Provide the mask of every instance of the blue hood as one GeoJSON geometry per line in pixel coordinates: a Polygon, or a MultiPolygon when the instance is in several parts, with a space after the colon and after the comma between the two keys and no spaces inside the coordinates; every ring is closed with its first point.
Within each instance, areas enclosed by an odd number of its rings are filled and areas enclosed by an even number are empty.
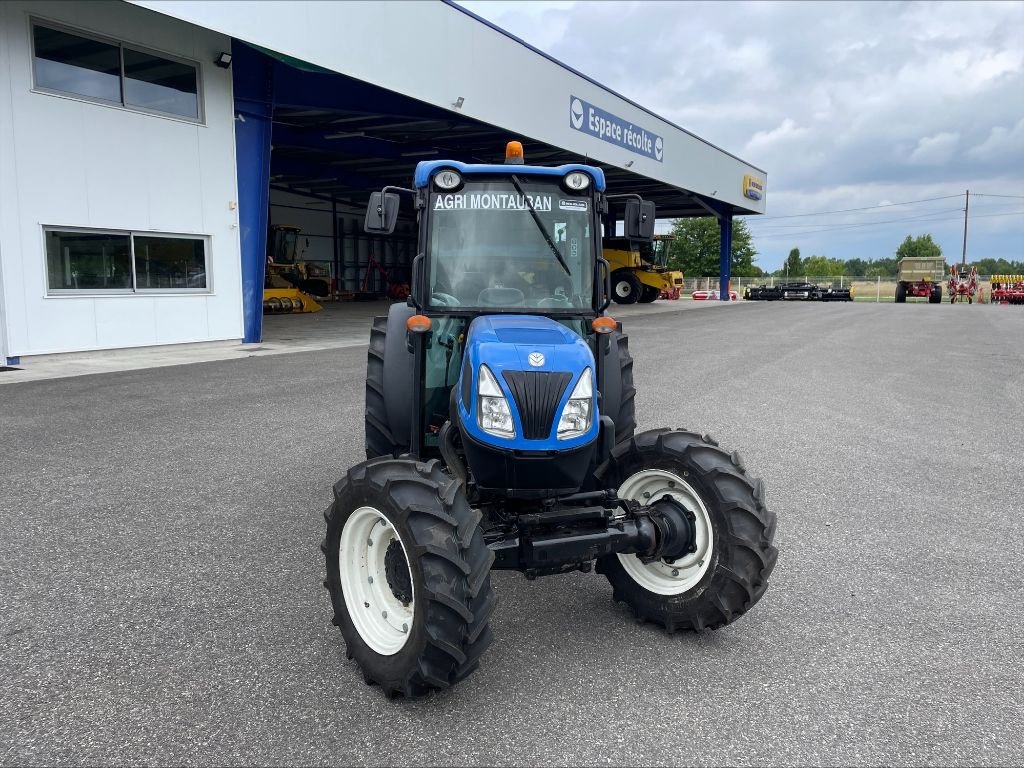
{"type": "Polygon", "coordinates": [[[491,315],[478,317],[469,326],[465,360],[456,390],[459,394],[459,415],[462,426],[476,441],[510,450],[564,450],[579,447],[597,438],[599,419],[597,407],[596,369],[592,352],[586,342],[570,329],[547,317],[524,315],[491,315]],[[529,439],[523,421],[532,415],[519,412],[524,404],[518,401],[510,383],[518,372],[533,374],[554,374],[549,379],[551,387],[562,386],[550,423],[546,422],[548,407],[545,411],[546,435],[529,439]],[[484,363],[494,375],[511,409],[517,435],[510,439],[488,434],[479,427],[476,414],[479,369],[484,363]],[[566,403],[584,371],[589,368],[594,394],[591,424],[587,433],[576,438],[559,440],[556,431],[558,420],[566,403]]]}

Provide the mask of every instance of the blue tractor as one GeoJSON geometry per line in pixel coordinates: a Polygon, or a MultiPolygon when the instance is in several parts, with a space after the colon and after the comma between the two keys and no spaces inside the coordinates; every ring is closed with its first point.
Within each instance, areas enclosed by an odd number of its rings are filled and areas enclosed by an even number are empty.
{"type": "Polygon", "coordinates": [[[608,264],[601,256],[602,231],[614,235],[620,211],[625,237],[642,242],[653,237],[655,206],[636,195],[608,195],[602,169],[578,164],[542,168],[523,164],[521,143],[509,142],[505,164],[418,163],[413,189],[387,187],[371,195],[365,229],[374,234],[393,233],[403,194],[411,198],[420,225],[409,299],[373,322],[368,355],[365,422],[367,460],[351,468],[334,487],[334,502],[326,513],[326,584],[350,659],[389,696],[417,696],[453,685],[474,671],[492,638],[488,623],[497,601],[490,577],[491,569],[519,570],[528,578],[594,568],[611,582],[614,599],[628,605],[639,620],[659,624],[668,631],[716,629],[737,619],[761,599],[776,561],[775,516],[765,505],[763,483],[750,477],[738,455],[695,431],[660,429],[635,434],[633,364],[621,325],[605,314],[611,292],[608,264]]]}

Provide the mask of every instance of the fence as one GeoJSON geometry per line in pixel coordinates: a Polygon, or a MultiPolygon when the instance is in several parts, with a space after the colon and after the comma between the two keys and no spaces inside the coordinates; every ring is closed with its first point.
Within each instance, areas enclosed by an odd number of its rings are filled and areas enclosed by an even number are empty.
{"type": "MultiPolygon", "coordinates": [[[[730,288],[741,298],[745,287],[766,285],[772,287],[778,283],[795,282],[808,282],[822,287],[845,288],[853,288],[855,301],[894,302],[897,282],[896,277],[883,277],[869,278],[861,276],[838,276],[822,277],[801,275],[787,277],[732,277],[730,288]]],[[[719,277],[702,277],[700,278],[687,278],[684,283],[683,295],[688,298],[693,291],[702,290],[713,291],[719,289],[719,277]]],[[[980,300],[984,302],[991,293],[993,276],[984,276],[978,275],[980,300]]],[[[947,298],[947,283],[948,277],[944,277],[941,283],[943,287],[943,297],[947,298]]]]}

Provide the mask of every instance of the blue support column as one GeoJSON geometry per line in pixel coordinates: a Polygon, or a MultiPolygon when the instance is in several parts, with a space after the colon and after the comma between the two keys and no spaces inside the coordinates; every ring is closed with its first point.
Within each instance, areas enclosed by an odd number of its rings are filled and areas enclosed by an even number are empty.
{"type": "Polygon", "coordinates": [[[732,215],[719,216],[720,238],[720,276],[719,295],[720,299],[726,301],[730,300],[729,288],[731,276],[732,227],[732,215]]]}
{"type": "Polygon", "coordinates": [[[262,339],[262,312],[266,259],[266,242],[268,221],[273,101],[273,65],[269,60],[244,45],[234,44],[232,66],[236,116],[235,125],[242,287],[243,297],[244,343],[259,343],[262,339]]]}

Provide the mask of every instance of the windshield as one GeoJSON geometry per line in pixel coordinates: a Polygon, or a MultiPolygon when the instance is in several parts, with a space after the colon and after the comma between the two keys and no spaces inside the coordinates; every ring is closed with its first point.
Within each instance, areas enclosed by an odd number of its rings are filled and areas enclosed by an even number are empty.
{"type": "Polygon", "coordinates": [[[591,201],[588,195],[574,195],[564,190],[557,181],[525,176],[516,177],[524,195],[520,194],[511,180],[469,181],[458,192],[432,192],[429,202],[429,249],[431,306],[482,308],[507,307],[533,307],[556,310],[586,309],[592,306],[594,257],[591,242],[591,201]],[[526,201],[533,205],[536,219],[532,216],[526,201]]]}

